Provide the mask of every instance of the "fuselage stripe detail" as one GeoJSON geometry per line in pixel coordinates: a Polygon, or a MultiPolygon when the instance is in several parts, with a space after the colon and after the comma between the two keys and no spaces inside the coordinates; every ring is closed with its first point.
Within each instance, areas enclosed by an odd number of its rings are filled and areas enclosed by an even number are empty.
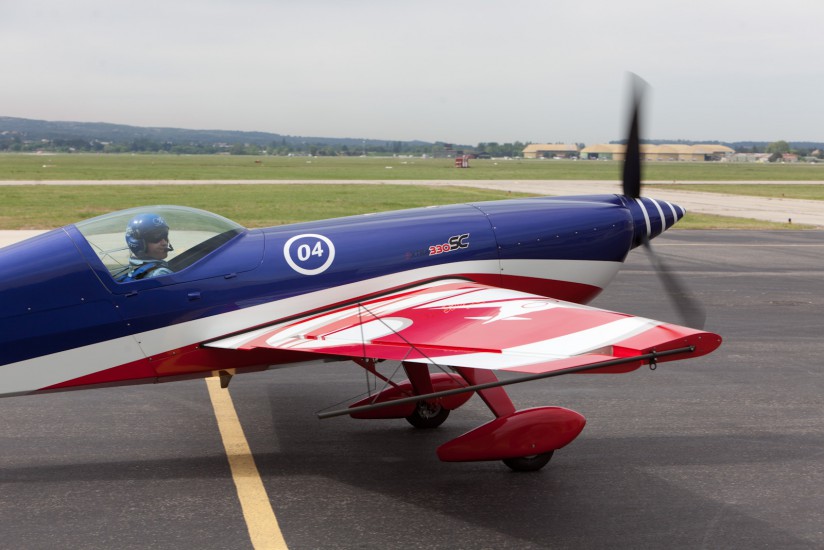
{"type": "Polygon", "coordinates": [[[645,220],[646,226],[646,236],[651,237],[652,232],[651,225],[651,221],[647,210],[641,198],[636,198],[635,200],[639,205],[642,211],[645,220]]]}
{"type": "Polygon", "coordinates": [[[681,217],[677,212],[673,204],[668,201],[663,201],[670,209],[673,215],[673,224],[677,222],[681,217]]]}
{"type": "MultiPolygon", "coordinates": [[[[147,356],[152,356],[187,345],[205,341],[251,327],[263,325],[309,311],[372,294],[376,288],[395,288],[439,277],[458,276],[470,277],[474,274],[499,275],[499,261],[484,261],[461,262],[429,267],[425,270],[412,270],[300,295],[231,312],[142,333],[138,337],[147,356]]],[[[599,271],[607,273],[599,279],[607,281],[617,272],[621,264],[614,262],[603,262],[552,260],[536,260],[511,267],[507,275],[567,281],[576,284],[592,285],[593,272],[599,271]],[[585,282],[575,281],[576,273],[585,282]],[[555,277],[557,271],[562,271],[561,276],[555,277]]]]}
{"type": "Polygon", "coordinates": [[[134,337],[128,336],[35,358],[0,366],[0,375],[3,381],[3,394],[12,394],[25,393],[57,384],[66,381],[145,358],[134,337]]]}
{"type": "MultiPolygon", "coordinates": [[[[376,288],[394,288],[440,277],[456,276],[461,277],[501,277],[499,260],[478,261],[458,262],[400,272],[223,313],[111,340],[58,352],[49,355],[0,366],[0,376],[3,380],[3,395],[22,394],[53,386],[111,368],[146,359],[154,360],[176,350],[256,326],[264,326],[281,319],[372,294],[376,288]]],[[[620,262],[573,260],[521,260],[508,262],[505,278],[518,285],[518,278],[535,281],[543,281],[551,287],[555,280],[576,287],[603,288],[620,268],[620,262]]],[[[555,298],[566,299],[562,293],[555,298]]]]}
{"type": "Polygon", "coordinates": [[[655,206],[660,216],[662,228],[661,229],[661,233],[667,229],[666,220],[664,213],[659,203],[656,199],[649,199],[655,206]]]}

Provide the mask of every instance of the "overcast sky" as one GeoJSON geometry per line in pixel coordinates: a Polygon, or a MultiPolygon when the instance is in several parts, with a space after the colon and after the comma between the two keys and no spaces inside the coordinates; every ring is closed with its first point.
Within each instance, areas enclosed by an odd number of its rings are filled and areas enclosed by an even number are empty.
{"type": "Polygon", "coordinates": [[[574,142],[592,144],[623,138],[629,100],[627,70],[638,74],[649,83],[643,135],[654,139],[824,141],[824,0],[666,2],[658,0],[589,0],[585,2],[451,0],[204,0],[74,1],[0,0],[0,116],[190,128],[264,131],[290,135],[405,140],[445,141],[471,145],[488,141],[574,142]]]}

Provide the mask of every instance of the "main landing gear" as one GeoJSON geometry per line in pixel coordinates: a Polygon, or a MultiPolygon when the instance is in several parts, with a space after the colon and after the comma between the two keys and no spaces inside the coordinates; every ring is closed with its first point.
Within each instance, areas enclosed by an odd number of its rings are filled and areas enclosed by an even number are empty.
{"type": "Polygon", "coordinates": [[[521,472],[528,472],[537,471],[541,469],[549,462],[555,451],[549,451],[549,452],[531,456],[511,458],[502,460],[504,464],[514,471],[521,472]]]}
{"type": "Polygon", "coordinates": [[[436,428],[445,422],[451,412],[438,402],[433,402],[422,400],[416,404],[414,412],[405,418],[414,427],[420,429],[429,429],[436,428]]]}
{"type": "MultiPolygon", "coordinates": [[[[512,470],[520,472],[538,471],[548,463],[556,450],[568,444],[578,436],[585,424],[585,418],[574,411],[558,407],[541,407],[517,411],[502,386],[475,390],[496,418],[440,446],[436,451],[440,459],[447,462],[501,460],[512,470]]],[[[371,404],[388,402],[416,395],[424,396],[438,392],[497,382],[493,371],[459,367],[455,369],[460,377],[443,373],[431,374],[426,365],[404,362],[403,366],[410,380],[395,384],[376,395],[353,404],[352,408],[371,404]]],[[[472,390],[435,399],[427,399],[352,413],[353,418],[405,418],[412,426],[422,429],[436,428],[446,420],[450,411],[462,406],[472,395],[472,390]]],[[[360,364],[383,379],[374,369],[374,363],[360,364]]]]}

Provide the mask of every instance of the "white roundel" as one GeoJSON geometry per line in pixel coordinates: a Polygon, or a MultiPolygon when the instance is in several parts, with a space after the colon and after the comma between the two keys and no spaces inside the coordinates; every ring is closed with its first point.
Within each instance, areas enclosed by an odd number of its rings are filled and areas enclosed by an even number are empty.
{"type": "Polygon", "coordinates": [[[332,264],[335,254],[335,247],[330,239],[320,234],[301,234],[292,237],[284,245],[284,257],[289,266],[297,272],[306,275],[316,275],[322,273],[332,264]]]}

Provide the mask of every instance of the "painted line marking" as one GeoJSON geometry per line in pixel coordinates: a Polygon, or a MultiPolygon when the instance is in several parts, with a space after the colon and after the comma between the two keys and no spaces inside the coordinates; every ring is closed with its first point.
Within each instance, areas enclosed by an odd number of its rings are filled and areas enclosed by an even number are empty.
{"type": "Polygon", "coordinates": [[[253,547],[257,550],[279,550],[288,548],[281,532],[269,498],[265,490],[249,446],[244,434],[228,390],[221,389],[219,377],[211,377],[205,379],[236,488],[253,547]]]}

